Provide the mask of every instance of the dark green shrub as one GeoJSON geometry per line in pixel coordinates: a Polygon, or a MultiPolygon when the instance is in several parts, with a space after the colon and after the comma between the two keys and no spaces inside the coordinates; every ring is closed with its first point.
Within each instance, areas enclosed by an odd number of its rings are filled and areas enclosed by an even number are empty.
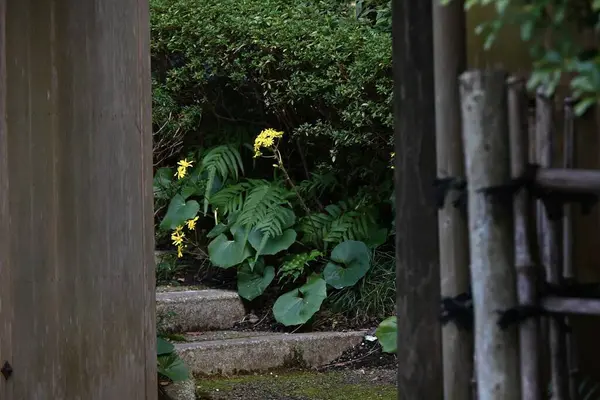
{"type": "MultiPolygon", "coordinates": [[[[292,176],[306,179],[310,172],[332,172],[344,178],[341,184],[346,188],[392,180],[388,164],[392,138],[391,36],[356,19],[355,9],[338,1],[240,0],[152,0],[152,46],[155,142],[168,142],[177,147],[174,152],[191,145],[212,146],[241,139],[249,142],[262,128],[271,127],[284,131],[291,139],[281,146],[292,176]]],[[[169,161],[171,151],[162,151],[156,162],[169,161]]]]}

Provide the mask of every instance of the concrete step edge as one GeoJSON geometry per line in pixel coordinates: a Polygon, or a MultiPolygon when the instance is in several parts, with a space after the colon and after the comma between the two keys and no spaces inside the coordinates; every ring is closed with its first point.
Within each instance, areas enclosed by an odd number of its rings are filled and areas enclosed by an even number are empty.
{"type": "Polygon", "coordinates": [[[175,345],[177,352],[190,369],[194,375],[228,375],[295,367],[317,367],[330,363],[341,356],[345,351],[359,345],[367,333],[367,330],[344,332],[322,332],[289,334],[277,333],[249,337],[181,343],[175,345]]]}
{"type": "Polygon", "coordinates": [[[229,329],[242,320],[246,314],[243,302],[236,292],[227,290],[205,289],[193,290],[158,292],[156,298],[157,325],[159,330],[170,333],[181,333],[191,331],[205,331],[229,329]]]}

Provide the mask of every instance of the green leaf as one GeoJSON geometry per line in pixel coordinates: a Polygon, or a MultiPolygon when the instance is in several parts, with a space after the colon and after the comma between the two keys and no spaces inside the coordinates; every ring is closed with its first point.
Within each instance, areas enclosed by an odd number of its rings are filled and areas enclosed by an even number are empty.
{"type": "Polygon", "coordinates": [[[202,168],[206,175],[207,183],[204,204],[204,214],[207,213],[210,202],[210,197],[222,186],[216,183],[220,181],[225,181],[230,177],[237,181],[240,170],[243,174],[243,165],[241,157],[238,150],[233,145],[221,145],[210,150],[202,160],[202,168]]]}
{"type": "Polygon", "coordinates": [[[366,238],[365,244],[370,248],[375,248],[382,245],[387,241],[388,235],[388,230],[385,228],[378,228],[374,227],[371,231],[371,233],[367,239],[366,238]]]}
{"type": "Polygon", "coordinates": [[[370,269],[370,253],[368,248],[365,243],[358,241],[351,241],[350,240],[341,243],[334,248],[330,257],[332,261],[327,264],[323,272],[323,276],[327,283],[337,289],[355,285],[370,269]]]}
{"type": "Polygon", "coordinates": [[[179,195],[174,196],[169,205],[165,216],[159,227],[163,229],[174,229],[178,226],[183,225],[186,221],[195,217],[199,211],[200,207],[197,201],[193,200],[186,201],[183,196],[179,195]]]}
{"type": "Polygon", "coordinates": [[[165,199],[169,197],[166,189],[171,185],[173,178],[173,170],[170,168],[161,168],[157,170],[153,179],[153,188],[154,198],[165,199]]]}
{"type": "Polygon", "coordinates": [[[376,330],[375,335],[378,339],[381,345],[384,352],[391,353],[395,353],[397,350],[397,316],[393,316],[388,318],[381,322],[376,330]]]}
{"type": "Polygon", "coordinates": [[[521,25],[521,39],[524,41],[529,41],[532,37],[533,32],[535,25],[535,21],[531,20],[525,20],[521,25]]]}
{"type": "Polygon", "coordinates": [[[270,266],[265,267],[263,263],[259,262],[254,265],[253,269],[249,264],[245,264],[238,270],[237,277],[237,286],[239,295],[243,298],[250,301],[261,295],[273,280],[275,275],[275,271],[274,267],[270,266]]]}
{"type": "Polygon", "coordinates": [[[583,100],[579,101],[576,105],[574,110],[576,115],[578,116],[582,116],[587,110],[595,104],[596,104],[596,99],[592,98],[584,98],[583,100]]]}
{"type": "Polygon", "coordinates": [[[317,250],[312,250],[311,252],[307,252],[303,253],[295,254],[290,258],[282,264],[278,270],[278,275],[280,275],[280,281],[285,278],[291,278],[292,282],[295,282],[305,271],[305,270],[309,265],[309,263],[323,256],[321,252],[317,250]]]}
{"type": "Polygon", "coordinates": [[[239,227],[235,227],[230,230],[233,235],[233,240],[229,240],[225,234],[221,234],[214,239],[208,246],[209,260],[216,266],[223,268],[229,268],[240,264],[245,260],[252,255],[251,250],[247,243],[245,230],[239,227]]]}
{"type": "Polygon", "coordinates": [[[322,303],[327,296],[326,283],[319,275],[315,274],[308,278],[306,283],[302,286],[280,296],[273,306],[273,312],[276,320],[286,326],[305,324],[320,308],[322,303]]]}
{"type": "Polygon", "coordinates": [[[187,367],[175,352],[168,355],[158,356],[157,361],[157,373],[170,379],[174,382],[183,381],[189,379],[190,377],[189,371],[187,367]]]}
{"type": "Polygon", "coordinates": [[[166,340],[160,337],[157,337],[157,355],[159,356],[169,354],[174,352],[175,350],[174,345],[166,340]]]}
{"type": "Polygon", "coordinates": [[[209,238],[214,238],[228,231],[229,227],[228,225],[221,223],[220,223],[216,225],[207,233],[206,237],[209,238]]]}
{"type": "Polygon", "coordinates": [[[282,235],[271,237],[269,235],[263,234],[259,229],[253,229],[249,235],[248,240],[251,245],[257,252],[256,257],[260,255],[274,255],[282,251],[286,250],[295,242],[297,235],[296,231],[292,229],[285,230],[282,235]]]}

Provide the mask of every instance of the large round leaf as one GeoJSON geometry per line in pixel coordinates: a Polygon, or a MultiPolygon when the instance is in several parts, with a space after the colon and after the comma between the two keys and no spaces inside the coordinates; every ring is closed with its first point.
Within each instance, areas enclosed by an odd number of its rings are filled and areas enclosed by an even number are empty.
{"type": "Polygon", "coordinates": [[[276,320],[286,326],[305,324],[320,308],[322,303],[327,296],[326,283],[319,275],[312,275],[303,286],[284,294],[279,297],[273,306],[273,312],[276,320]]]}
{"type": "Polygon", "coordinates": [[[158,374],[164,377],[168,378],[174,382],[186,381],[190,377],[188,368],[187,367],[177,353],[171,353],[173,354],[158,356],[157,359],[157,370],[158,374]]]}
{"type": "Polygon", "coordinates": [[[161,337],[157,337],[157,355],[159,356],[169,354],[175,351],[175,349],[174,345],[163,338],[161,337]]]}
{"type": "Polygon", "coordinates": [[[166,229],[173,229],[184,224],[186,220],[192,219],[196,216],[200,208],[198,201],[192,200],[186,201],[184,197],[179,194],[174,196],[169,205],[165,216],[160,225],[161,228],[166,229]]]}
{"type": "Polygon", "coordinates": [[[168,199],[168,189],[172,182],[173,174],[173,170],[170,168],[161,168],[157,170],[153,179],[153,190],[155,198],[164,199],[168,199]]]}
{"type": "Polygon", "coordinates": [[[326,266],[323,272],[324,279],[330,285],[337,289],[355,285],[367,272],[370,267],[370,253],[366,244],[360,241],[352,241],[348,240],[341,243],[334,248],[330,257],[331,261],[326,266]]]}
{"type": "Polygon", "coordinates": [[[256,256],[263,255],[274,255],[282,251],[286,250],[295,242],[297,235],[296,231],[292,229],[286,229],[283,234],[275,237],[270,237],[264,234],[259,229],[253,229],[250,233],[248,239],[251,245],[257,252],[256,256]]]}
{"type": "Polygon", "coordinates": [[[208,246],[208,250],[210,261],[215,265],[222,268],[229,268],[240,264],[245,260],[252,255],[251,250],[247,243],[245,232],[245,230],[238,228],[232,228],[231,231],[234,240],[230,240],[225,234],[218,235],[208,246]]]}
{"type": "Polygon", "coordinates": [[[264,266],[264,263],[259,262],[254,265],[253,269],[249,264],[245,264],[238,270],[237,277],[237,286],[239,295],[245,299],[251,301],[262,294],[273,280],[275,275],[275,269],[271,266],[264,266]]]}
{"type": "Polygon", "coordinates": [[[388,318],[381,322],[376,330],[375,335],[378,339],[381,345],[384,352],[391,353],[395,353],[397,350],[397,317],[393,316],[388,318]]]}
{"type": "Polygon", "coordinates": [[[219,223],[213,227],[206,235],[207,238],[214,238],[228,231],[229,230],[229,226],[221,223],[219,223]]]}
{"type": "Polygon", "coordinates": [[[365,240],[365,244],[370,248],[375,248],[382,245],[387,241],[388,236],[388,230],[385,228],[378,228],[376,227],[370,230],[369,237],[365,240]]]}

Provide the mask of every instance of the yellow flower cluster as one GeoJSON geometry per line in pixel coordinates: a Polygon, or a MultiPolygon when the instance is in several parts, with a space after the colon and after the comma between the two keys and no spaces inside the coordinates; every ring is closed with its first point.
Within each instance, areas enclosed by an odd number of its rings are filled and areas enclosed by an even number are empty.
{"type": "Polygon", "coordinates": [[[178,164],[177,173],[176,171],[175,176],[179,179],[181,179],[186,176],[187,172],[187,169],[193,165],[193,162],[186,159],[182,159],[184,160],[180,160],[177,164],[178,164]]]}
{"type": "Polygon", "coordinates": [[[283,132],[279,131],[270,128],[262,131],[256,138],[254,144],[254,152],[255,150],[254,158],[260,157],[262,155],[261,148],[265,148],[270,149],[275,145],[275,140],[280,138],[283,136],[283,132]]]}
{"type": "Polygon", "coordinates": [[[178,256],[180,259],[183,255],[183,250],[185,246],[183,242],[185,238],[185,234],[183,231],[183,226],[177,226],[173,232],[172,231],[171,238],[172,242],[177,248],[178,256]]]}
{"type": "MultiPolygon", "coordinates": [[[[184,243],[185,238],[185,234],[183,230],[183,226],[180,225],[175,228],[171,235],[171,239],[173,244],[177,247],[177,254],[178,258],[183,257],[183,251],[186,246],[184,243]]],[[[189,230],[194,230],[199,217],[198,216],[185,222],[185,224],[189,230]]]]}
{"type": "Polygon", "coordinates": [[[197,215],[196,217],[187,221],[186,220],[186,224],[189,230],[194,230],[199,217],[197,215]]]}

